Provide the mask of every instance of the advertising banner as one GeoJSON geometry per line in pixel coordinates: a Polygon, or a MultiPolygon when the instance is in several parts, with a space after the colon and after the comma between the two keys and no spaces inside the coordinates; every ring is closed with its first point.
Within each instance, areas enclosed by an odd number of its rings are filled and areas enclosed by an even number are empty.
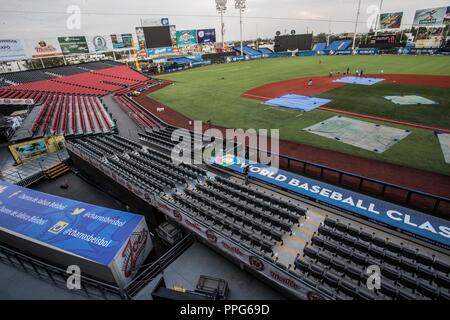
{"type": "Polygon", "coordinates": [[[172,25],[170,27],[170,36],[172,44],[172,47],[176,47],[177,45],[177,37],[176,26],[172,25]]]}
{"type": "Polygon", "coordinates": [[[40,58],[60,56],[62,55],[62,51],[57,38],[42,38],[38,39],[25,40],[27,53],[33,58],[40,58]]]}
{"type": "Polygon", "coordinates": [[[58,37],[58,41],[60,45],[62,51],[64,55],[78,54],[82,54],[89,53],[89,50],[88,45],[84,36],[76,36],[72,37],[58,37]]]}
{"type": "Polygon", "coordinates": [[[0,105],[34,105],[34,100],[32,99],[14,99],[4,98],[0,98],[0,105]]]}
{"type": "Polygon", "coordinates": [[[450,5],[448,8],[447,6],[446,15],[444,19],[444,21],[446,24],[450,24],[450,5]]]}
{"type": "Polygon", "coordinates": [[[141,221],[131,233],[126,242],[114,258],[112,267],[115,278],[120,287],[126,286],[134,277],[139,267],[143,263],[153,247],[149,231],[145,219],[141,219],[141,221]]]}
{"type": "Polygon", "coordinates": [[[196,45],[197,43],[197,35],[196,30],[183,30],[181,31],[176,31],[177,45],[179,46],[183,46],[196,45]]]}
{"type": "Polygon", "coordinates": [[[216,42],[216,33],[215,29],[204,29],[200,30],[197,30],[197,40],[198,44],[212,44],[216,42]]]}
{"type": "Polygon", "coordinates": [[[142,27],[162,26],[168,26],[170,25],[169,18],[143,18],[142,20],[141,18],[141,23],[142,27]]]}
{"type": "Polygon", "coordinates": [[[386,13],[380,14],[380,24],[379,22],[380,29],[396,29],[401,27],[402,18],[403,16],[403,12],[396,12],[394,13],[386,13]]]}
{"type": "Polygon", "coordinates": [[[14,158],[18,159],[22,162],[26,160],[47,152],[47,146],[45,140],[41,139],[42,140],[34,140],[21,143],[17,144],[10,145],[9,148],[14,158]]]}
{"type": "Polygon", "coordinates": [[[110,36],[111,38],[113,49],[123,49],[132,48],[133,45],[132,34],[124,34],[116,35],[118,34],[113,34],[110,36]]]}
{"type": "Polygon", "coordinates": [[[440,7],[438,8],[424,9],[416,11],[413,23],[413,27],[428,27],[426,26],[434,27],[443,25],[447,12],[447,7],[440,7]]]}
{"type": "Polygon", "coordinates": [[[94,36],[90,36],[86,37],[87,45],[88,43],[89,52],[94,53],[105,52],[112,51],[113,49],[111,38],[109,35],[98,35],[94,36]]]}
{"type": "Polygon", "coordinates": [[[9,61],[22,60],[27,58],[24,48],[21,41],[17,39],[0,39],[0,61],[5,62],[5,61],[9,61]]]}
{"type": "Polygon", "coordinates": [[[171,47],[167,47],[163,48],[156,48],[148,49],[147,52],[149,56],[155,56],[169,54],[173,53],[173,48],[171,47]]]}
{"type": "Polygon", "coordinates": [[[137,50],[139,56],[143,58],[146,58],[147,56],[147,51],[145,39],[144,30],[142,27],[136,27],[136,31],[138,47],[137,50]]]}
{"type": "MultiPolygon", "coordinates": [[[[358,193],[286,171],[274,168],[257,163],[250,163],[249,176],[280,188],[286,190],[311,198],[362,216],[378,222],[430,240],[446,247],[450,247],[450,221],[429,215],[407,208],[358,193]]],[[[243,173],[243,168],[248,164],[237,157],[225,155],[227,156],[219,156],[211,160],[212,163],[237,172],[243,173]]]]}
{"type": "MultiPolygon", "coordinates": [[[[127,245],[135,243],[135,232],[144,219],[143,216],[97,206],[55,196],[20,187],[0,180],[0,227],[3,232],[8,232],[24,239],[63,251],[94,262],[101,265],[108,266],[112,263],[114,259],[127,245]]],[[[139,240],[139,249],[144,241],[149,238],[139,240]]]]}

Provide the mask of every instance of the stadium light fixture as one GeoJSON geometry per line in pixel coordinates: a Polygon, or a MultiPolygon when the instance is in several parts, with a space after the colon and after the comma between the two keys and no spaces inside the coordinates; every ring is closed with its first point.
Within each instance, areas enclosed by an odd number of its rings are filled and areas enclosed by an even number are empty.
{"type": "Polygon", "coordinates": [[[243,56],[243,28],[242,17],[242,13],[246,7],[246,0],[235,0],[235,8],[239,10],[240,14],[240,34],[241,52],[241,56],[243,56]]]}
{"type": "Polygon", "coordinates": [[[223,15],[227,9],[227,0],[215,0],[216,4],[216,8],[219,13],[221,17],[221,29],[222,43],[222,47],[225,48],[224,39],[225,28],[223,19],[223,15]]]}

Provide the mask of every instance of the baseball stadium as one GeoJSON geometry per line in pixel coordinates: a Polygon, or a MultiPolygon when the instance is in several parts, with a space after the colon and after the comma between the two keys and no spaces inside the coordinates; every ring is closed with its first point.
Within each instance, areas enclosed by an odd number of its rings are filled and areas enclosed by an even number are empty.
{"type": "Polygon", "coordinates": [[[349,7],[350,16],[332,17],[314,14],[320,6],[295,14],[298,5],[286,0],[274,11],[255,0],[204,0],[205,9],[181,15],[182,1],[173,0],[179,10],[168,7],[165,14],[148,14],[154,8],[142,1],[131,1],[144,10],[132,12],[115,5],[108,12],[98,7],[68,6],[39,8],[31,4],[27,10],[1,0],[0,20],[6,27],[0,31],[0,300],[450,300],[450,34],[450,6],[440,1],[402,3],[354,0],[349,7]],[[10,27],[14,20],[47,15],[59,17],[32,32],[10,27]],[[88,20],[94,17],[104,22],[102,26],[88,20]]]}

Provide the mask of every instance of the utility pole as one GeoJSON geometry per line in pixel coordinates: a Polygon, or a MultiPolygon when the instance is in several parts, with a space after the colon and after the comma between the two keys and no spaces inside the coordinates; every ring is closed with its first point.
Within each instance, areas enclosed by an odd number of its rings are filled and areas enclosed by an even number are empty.
{"type": "Polygon", "coordinates": [[[358,24],[359,20],[361,4],[361,0],[359,0],[358,2],[357,17],[356,15],[355,27],[353,41],[352,50],[355,50],[356,44],[356,40],[358,24]]]}

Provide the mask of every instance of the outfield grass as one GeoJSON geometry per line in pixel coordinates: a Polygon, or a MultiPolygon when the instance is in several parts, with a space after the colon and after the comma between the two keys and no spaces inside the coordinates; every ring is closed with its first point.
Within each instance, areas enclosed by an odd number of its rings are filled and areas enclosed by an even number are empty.
{"type": "MultiPolygon", "coordinates": [[[[241,94],[252,88],[273,82],[300,77],[325,75],[332,71],[336,73],[349,67],[353,70],[364,68],[366,74],[378,73],[382,70],[387,73],[450,75],[450,59],[446,57],[408,56],[331,56],[329,57],[300,57],[258,60],[222,65],[215,65],[162,76],[161,78],[177,81],[174,85],[155,92],[151,96],[190,118],[205,121],[210,120],[215,124],[227,127],[248,129],[249,128],[279,128],[281,138],[292,141],[356,155],[450,175],[450,165],[446,164],[438,141],[432,131],[410,128],[413,134],[381,155],[302,131],[303,128],[332,117],[336,114],[319,110],[305,113],[279,108],[268,108],[257,101],[240,97],[241,94]]],[[[360,93],[355,99],[361,100],[360,93]]]]}
{"type": "Polygon", "coordinates": [[[450,128],[450,90],[445,88],[423,87],[405,85],[385,84],[379,84],[371,86],[349,85],[343,86],[321,94],[319,97],[333,100],[326,107],[372,115],[398,120],[446,128],[450,128]],[[399,96],[401,95],[417,95],[435,101],[438,105],[397,105],[384,98],[386,96],[399,96]]]}

